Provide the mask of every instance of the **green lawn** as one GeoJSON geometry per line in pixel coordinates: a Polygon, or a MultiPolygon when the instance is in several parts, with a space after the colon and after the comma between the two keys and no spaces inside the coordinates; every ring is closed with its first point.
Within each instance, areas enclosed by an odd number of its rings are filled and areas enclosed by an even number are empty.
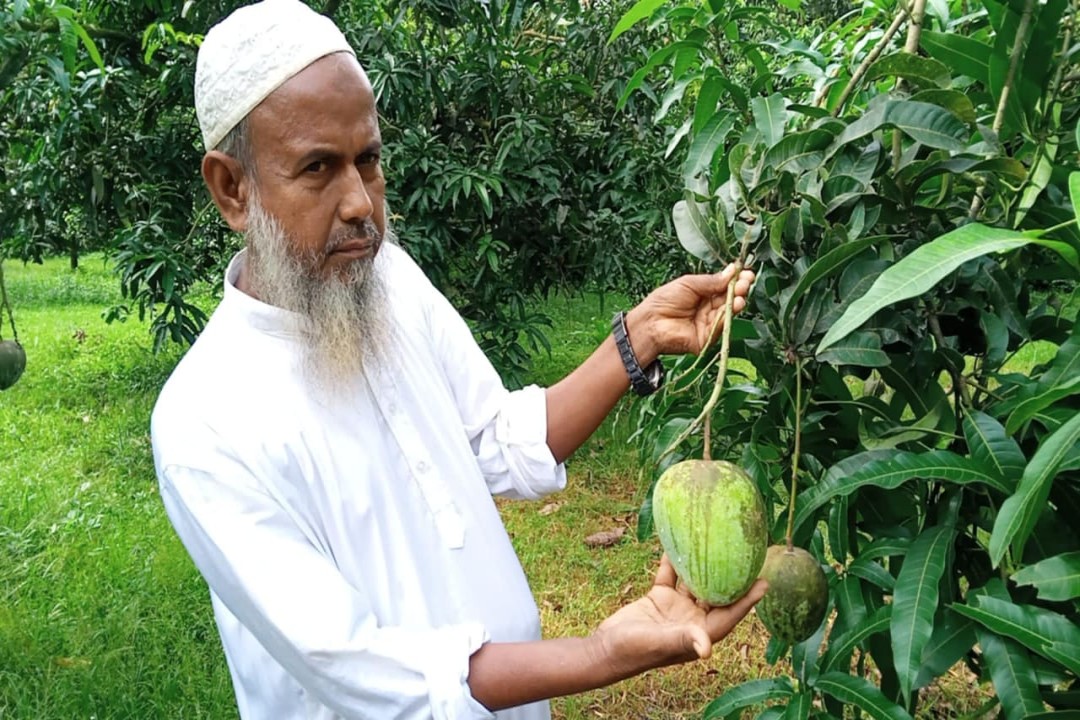
{"type": "MultiPolygon", "coordinates": [[[[89,256],[74,275],[60,259],[36,267],[7,262],[4,269],[29,367],[18,385],[0,395],[0,718],[227,718],[236,716],[229,678],[216,633],[205,586],[172,531],[158,499],[147,425],[156,394],[181,354],[175,347],[155,357],[146,325],[135,321],[108,325],[102,319],[103,309],[119,301],[116,282],[99,257],[89,256]]],[[[531,583],[548,636],[586,633],[609,613],[646,590],[660,553],[656,540],[640,544],[631,538],[645,483],[636,465],[627,412],[619,412],[568,463],[570,488],[544,501],[499,504],[531,583]],[[590,549],[583,541],[590,533],[624,527],[628,538],[611,549],[590,549]]],[[[615,686],[553,703],[557,718],[690,718],[730,684],[787,670],[764,662],[765,632],[753,616],[719,647],[712,660],[657,672],[615,686]]],[[[534,381],[552,383],[585,358],[608,333],[610,313],[627,298],[557,297],[544,307],[553,319],[553,354],[536,357],[534,381]]],[[[932,690],[929,705],[939,717],[971,705],[967,678],[960,673],[932,690]]]]}

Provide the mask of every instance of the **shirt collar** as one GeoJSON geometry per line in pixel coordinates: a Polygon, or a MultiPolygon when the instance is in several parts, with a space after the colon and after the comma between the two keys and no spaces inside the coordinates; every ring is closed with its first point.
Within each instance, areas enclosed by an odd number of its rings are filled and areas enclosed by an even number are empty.
{"type": "Polygon", "coordinates": [[[271,334],[292,337],[298,337],[303,324],[303,318],[300,314],[267,304],[240,290],[237,286],[241,270],[247,261],[247,249],[243,249],[234,256],[227,267],[225,275],[223,306],[229,307],[243,316],[248,323],[257,330],[271,334]]]}

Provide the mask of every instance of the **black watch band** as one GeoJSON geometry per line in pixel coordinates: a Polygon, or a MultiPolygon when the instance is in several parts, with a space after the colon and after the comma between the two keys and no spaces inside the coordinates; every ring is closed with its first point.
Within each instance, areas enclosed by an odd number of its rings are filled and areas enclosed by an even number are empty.
{"type": "Polygon", "coordinates": [[[640,396],[647,396],[655,392],[661,387],[664,377],[664,368],[659,359],[654,360],[649,366],[643,369],[633,351],[629,341],[625,321],[625,312],[620,311],[612,318],[612,326],[613,334],[619,354],[629,378],[631,386],[635,393],[640,396]]]}

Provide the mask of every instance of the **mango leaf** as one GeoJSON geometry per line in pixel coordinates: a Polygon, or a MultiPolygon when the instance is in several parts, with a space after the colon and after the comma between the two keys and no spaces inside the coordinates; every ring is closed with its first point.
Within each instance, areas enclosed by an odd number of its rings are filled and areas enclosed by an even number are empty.
{"type": "Polygon", "coordinates": [[[881,274],[867,293],[850,305],[842,316],[824,336],[816,349],[818,354],[847,335],[880,310],[897,302],[923,294],[967,261],[994,252],[1004,252],[1016,249],[1037,240],[1029,236],[1013,231],[973,223],[953,230],[917,248],[881,274]]]}
{"type": "Polygon", "coordinates": [[[891,637],[894,662],[904,696],[908,696],[915,685],[922,663],[923,652],[931,637],[939,600],[939,586],[955,536],[955,530],[950,526],[939,526],[924,531],[913,541],[897,578],[893,599],[894,609],[891,620],[891,637]]]}
{"type": "Polygon", "coordinates": [[[849,573],[869,582],[889,593],[893,592],[896,580],[882,565],[874,561],[859,557],[850,563],[847,569],[849,573]]]}
{"type": "Polygon", "coordinates": [[[848,495],[861,487],[869,485],[886,489],[895,489],[914,477],[946,481],[958,484],[981,483],[1007,493],[1009,488],[999,479],[994,471],[979,464],[972,459],[944,450],[934,450],[923,453],[882,451],[884,458],[872,460],[853,472],[847,471],[842,463],[837,463],[827,471],[822,481],[802,492],[797,499],[797,509],[794,523],[797,528],[810,519],[816,511],[834,497],[848,495]]]}
{"type": "Polygon", "coordinates": [[[950,112],[936,105],[910,100],[889,99],[874,105],[857,120],[851,123],[836,139],[827,152],[829,158],[848,143],[883,128],[894,127],[921,143],[930,147],[959,152],[966,149],[966,141],[970,134],[966,125],[950,112]]]}
{"type": "Polygon", "coordinates": [[[1080,439],[1080,414],[1078,414],[1044,439],[1027,465],[1015,493],[1006,500],[996,517],[990,539],[989,550],[993,566],[997,567],[1011,543],[1016,558],[1022,557],[1023,547],[1031,533],[1048,498],[1052,482],[1062,462],[1080,439]]]}
{"type": "Polygon", "coordinates": [[[790,296],[786,300],[782,310],[782,314],[785,327],[789,326],[792,313],[798,302],[813,285],[823,279],[831,276],[845,267],[848,262],[875,243],[888,240],[888,236],[871,236],[843,244],[830,251],[814,262],[800,278],[790,296]]]}
{"type": "Polygon", "coordinates": [[[761,133],[766,148],[772,148],[783,136],[786,123],[786,102],[784,96],[778,93],[774,93],[766,97],[753,97],[750,102],[752,112],[756,127],[761,133]]]}
{"type": "Polygon", "coordinates": [[[616,24],[609,37],[607,43],[610,44],[618,37],[639,22],[651,16],[660,7],[665,4],[666,0],[638,0],[619,20],[616,24]]]}
{"type": "Polygon", "coordinates": [[[703,720],[718,720],[728,717],[739,710],[771,700],[786,698],[792,695],[794,691],[790,681],[786,676],[769,679],[750,680],[727,690],[720,697],[712,701],[705,709],[703,715],[703,720]]]}
{"type": "Polygon", "coordinates": [[[883,56],[874,62],[867,71],[864,80],[868,82],[884,77],[902,78],[917,86],[946,88],[951,80],[949,68],[939,61],[907,52],[898,52],[883,56]]]}
{"type": "Polygon", "coordinates": [[[920,34],[920,45],[930,56],[942,62],[952,70],[953,75],[965,75],[987,86],[989,76],[987,59],[993,51],[989,45],[968,36],[957,33],[931,31],[924,29],[920,34]]]}
{"type": "Polygon", "coordinates": [[[828,672],[843,667],[847,667],[851,654],[864,640],[872,635],[889,630],[891,613],[894,605],[890,604],[880,607],[868,620],[847,628],[844,632],[834,637],[830,636],[828,649],[822,661],[821,667],[823,672],[828,672]]]}
{"type": "Polygon", "coordinates": [[[1021,426],[1044,409],[1063,398],[1080,393],[1080,375],[1075,375],[1067,380],[1048,386],[1044,383],[1040,382],[1035,394],[1027,398],[1017,406],[1008,417],[1005,428],[1008,434],[1015,434],[1021,426]]]}
{"type": "Polygon", "coordinates": [[[945,607],[940,619],[935,624],[932,636],[924,648],[921,668],[915,684],[916,689],[923,687],[955,665],[974,646],[976,639],[973,622],[945,607]]]}
{"type": "Polygon", "coordinates": [[[1029,605],[1019,605],[1003,599],[982,595],[968,597],[968,605],[956,604],[951,606],[954,611],[970,618],[996,633],[1013,639],[1032,651],[1061,663],[1072,672],[1080,675],[1080,627],[1064,616],[1045,609],[1029,605]]]}
{"type": "Polygon", "coordinates": [[[786,710],[783,715],[783,720],[808,720],[813,703],[814,697],[813,692],[802,692],[792,696],[789,700],[786,710]]]}
{"type": "Polygon", "coordinates": [[[1011,578],[1019,585],[1031,585],[1037,588],[1039,599],[1051,601],[1066,601],[1080,597],[1080,550],[1050,557],[1028,566],[1015,573],[1011,578]]]}
{"type": "Polygon", "coordinates": [[[978,119],[975,107],[970,97],[966,94],[958,90],[933,88],[917,92],[911,96],[912,100],[936,105],[950,111],[962,121],[970,126],[974,125],[978,119]]]}
{"type": "Polygon", "coordinates": [[[672,208],[672,220],[679,243],[686,251],[700,259],[711,260],[717,257],[713,244],[710,240],[711,232],[704,218],[698,203],[679,200],[672,208]]]}
{"type": "Polygon", "coordinates": [[[866,189],[865,183],[854,177],[848,175],[834,174],[823,183],[821,191],[821,200],[826,206],[824,211],[828,214],[863,195],[866,189]]]}
{"type": "Polygon", "coordinates": [[[824,157],[824,150],[832,141],[834,134],[825,129],[813,129],[806,131],[788,134],[767,150],[764,157],[765,165],[780,170],[784,170],[797,174],[819,167],[824,157]]]}
{"type": "Polygon", "coordinates": [[[833,593],[837,610],[836,620],[833,627],[832,632],[838,635],[860,627],[869,614],[865,598],[862,591],[862,581],[854,575],[845,575],[835,586],[833,593]]]}
{"type": "MultiPolygon", "coordinates": [[[[1080,171],[1070,173],[1068,181],[1070,197],[1075,217],[1080,223],[1080,171]]],[[[1077,142],[1080,143],[1080,123],[1077,126],[1077,142]]]]}
{"type": "Polygon", "coordinates": [[[860,331],[851,334],[822,353],[818,354],[817,359],[821,362],[827,362],[834,365],[851,365],[863,367],[883,367],[892,363],[889,357],[881,348],[881,338],[876,332],[860,331]]]}
{"type": "Polygon", "coordinates": [[[1003,638],[981,628],[976,628],[976,634],[989,675],[1007,720],[1019,720],[1044,709],[1032,663],[1027,651],[1009,639],[1003,638]]]}
{"type": "Polygon", "coordinates": [[[724,90],[723,79],[716,72],[715,68],[709,68],[706,72],[706,78],[701,85],[695,105],[692,128],[696,135],[716,113],[719,100],[724,90]]]}
{"type": "Polygon", "coordinates": [[[893,557],[906,555],[911,544],[910,538],[895,538],[886,536],[878,538],[861,549],[859,553],[859,558],[875,559],[885,557],[893,557]]]}
{"type": "Polygon", "coordinates": [[[855,705],[868,715],[877,720],[911,720],[911,716],[902,708],[889,700],[885,696],[879,689],[863,678],[851,676],[845,672],[830,672],[819,677],[815,686],[817,690],[834,698],[842,703],[855,705]]]}
{"type": "Polygon", "coordinates": [[[697,176],[710,166],[717,150],[724,142],[734,126],[737,116],[730,112],[721,112],[714,115],[706,124],[702,131],[694,136],[684,166],[683,177],[685,185],[689,186],[697,176]]]}
{"type": "Polygon", "coordinates": [[[1016,441],[1008,435],[999,422],[990,416],[978,410],[972,410],[964,417],[963,428],[969,451],[973,459],[981,466],[987,468],[994,468],[999,479],[1008,487],[1014,487],[1022,476],[1027,461],[1016,441]]]}

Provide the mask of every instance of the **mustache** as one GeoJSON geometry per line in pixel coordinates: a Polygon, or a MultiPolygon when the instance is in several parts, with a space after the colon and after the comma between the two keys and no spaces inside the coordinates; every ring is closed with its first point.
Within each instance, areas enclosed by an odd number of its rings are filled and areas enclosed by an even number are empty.
{"type": "Polygon", "coordinates": [[[326,254],[332,253],[342,245],[348,242],[358,240],[368,241],[377,244],[381,243],[382,235],[372,220],[367,219],[357,223],[337,230],[330,236],[325,249],[326,254]]]}

